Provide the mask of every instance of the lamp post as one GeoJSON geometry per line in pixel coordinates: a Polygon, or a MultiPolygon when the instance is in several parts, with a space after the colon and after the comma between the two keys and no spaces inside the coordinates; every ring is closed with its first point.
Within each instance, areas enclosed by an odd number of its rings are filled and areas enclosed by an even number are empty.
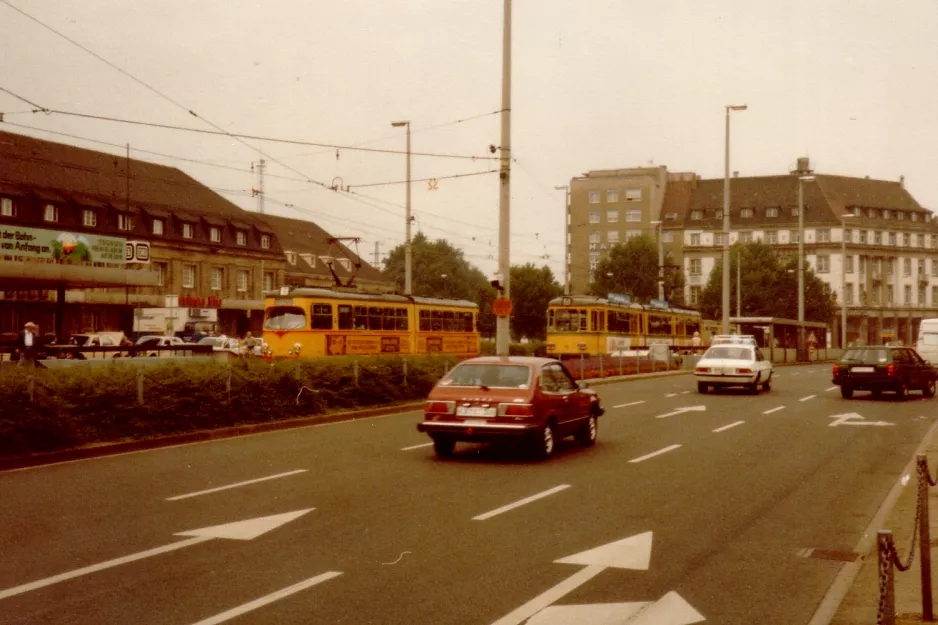
{"type": "Polygon", "coordinates": [[[736,316],[741,318],[741,248],[737,249],[737,272],[736,297],[737,301],[736,306],[736,316]]]}
{"type": "Polygon", "coordinates": [[[412,294],[412,262],[411,229],[412,220],[411,211],[411,152],[410,121],[400,121],[396,122],[392,122],[392,127],[406,127],[406,189],[405,218],[406,222],[405,227],[405,279],[404,294],[408,296],[412,294]]]}
{"type": "Polygon", "coordinates": [[[568,259],[569,259],[570,231],[570,193],[568,185],[561,185],[553,187],[556,190],[565,190],[564,231],[563,257],[564,277],[564,295],[570,295],[570,269],[568,259]]]}
{"type": "Polygon", "coordinates": [[[657,227],[658,259],[658,299],[663,302],[665,300],[664,291],[664,258],[663,237],[662,235],[663,223],[660,219],[656,221],[651,221],[650,224],[657,227]]]}
{"type": "Polygon", "coordinates": [[[800,176],[798,188],[798,231],[799,231],[797,272],[798,276],[798,320],[799,324],[798,337],[798,358],[800,359],[804,353],[804,328],[803,324],[805,320],[804,279],[804,183],[814,181],[814,176],[800,176]]]}
{"type": "Polygon", "coordinates": [[[847,316],[846,285],[846,220],[855,216],[851,214],[845,213],[841,217],[842,232],[841,261],[842,265],[841,270],[842,275],[841,282],[841,296],[842,304],[841,327],[841,350],[845,350],[847,343],[847,316]]]}
{"type": "Polygon", "coordinates": [[[730,111],[742,111],[747,109],[748,105],[725,105],[725,160],[723,206],[723,235],[724,239],[723,254],[722,287],[722,334],[729,334],[730,283],[729,263],[730,259],[729,244],[730,218],[730,170],[729,166],[730,130],[730,111]]]}

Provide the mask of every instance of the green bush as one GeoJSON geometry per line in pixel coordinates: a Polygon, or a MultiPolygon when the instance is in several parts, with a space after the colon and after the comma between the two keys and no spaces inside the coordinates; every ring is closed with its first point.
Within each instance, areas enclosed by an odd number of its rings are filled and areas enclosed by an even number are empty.
{"type": "Polygon", "coordinates": [[[63,449],[97,443],[148,438],[232,426],[267,422],[422,399],[456,360],[453,356],[373,356],[281,361],[246,360],[223,363],[205,360],[138,368],[131,364],[114,363],[101,367],[79,367],[44,369],[0,368],[0,457],[63,449]],[[138,380],[143,384],[143,404],[138,403],[138,380]]]}

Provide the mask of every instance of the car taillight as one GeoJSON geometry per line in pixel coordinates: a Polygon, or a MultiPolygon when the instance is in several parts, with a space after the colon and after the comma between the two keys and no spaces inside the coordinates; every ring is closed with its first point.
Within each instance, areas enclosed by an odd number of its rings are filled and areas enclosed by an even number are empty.
{"type": "Polygon", "coordinates": [[[894,376],[896,373],[895,365],[890,363],[887,367],[887,375],[892,376],[894,376]]]}
{"type": "Polygon", "coordinates": [[[534,416],[534,407],[532,404],[512,403],[503,403],[498,405],[498,416],[517,417],[534,416]]]}
{"type": "Polygon", "coordinates": [[[840,364],[836,363],[833,365],[832,372],[833,376],[837,376],[839,373],[839,365],[840,364]]]}
{"type": "Polygon", "coordinates": [[[751,374],[752,370],[748,368],[740,368],[736,370],[738,374],[751,374]]]}
{"type": "Polygon", "coordinates": [[[697,373],[709,373],[710,369],[706,367],[697,367],[696,370],[697,373]]]}
{"type": "Polygon", "coordinates": [[[427,401],[425,405],[425,413],[446,414],[452,414],[455,410],[455,402],[451,401],[427,401]]]}

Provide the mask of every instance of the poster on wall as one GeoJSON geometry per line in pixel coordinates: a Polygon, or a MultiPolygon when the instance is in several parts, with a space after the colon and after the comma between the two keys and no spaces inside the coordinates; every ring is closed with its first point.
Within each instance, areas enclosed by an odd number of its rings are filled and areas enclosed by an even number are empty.
{"type": "Polygon", "coordinates": [[[18,256],[37,259],[50,259],[72,263],[105,263],[125,265],[125,239],[114,237],[88,234],[0,225],[0,255],[18,256]]]}

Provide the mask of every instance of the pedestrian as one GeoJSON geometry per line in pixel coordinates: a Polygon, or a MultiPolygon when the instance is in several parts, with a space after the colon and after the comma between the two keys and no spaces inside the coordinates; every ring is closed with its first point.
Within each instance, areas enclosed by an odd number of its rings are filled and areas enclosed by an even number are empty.
{"type": "Polygon", "coordinates": [[[44,367],[38,361],[38,356],[41,350],[42,345],[42,341],[39,334],[39,328],[35,323],[30,321],[25,324],[24,328],[17,336],[16,346],[19,357],[18,366],[25,364],[36,367],[44,367]]]}
{"type": "Polygon", "coordinates": [[[696,348],[701,346],[701,340],[700,335],[698,331],[695,331],[692,340],[691,339],[692,346],[696,348]]]}

